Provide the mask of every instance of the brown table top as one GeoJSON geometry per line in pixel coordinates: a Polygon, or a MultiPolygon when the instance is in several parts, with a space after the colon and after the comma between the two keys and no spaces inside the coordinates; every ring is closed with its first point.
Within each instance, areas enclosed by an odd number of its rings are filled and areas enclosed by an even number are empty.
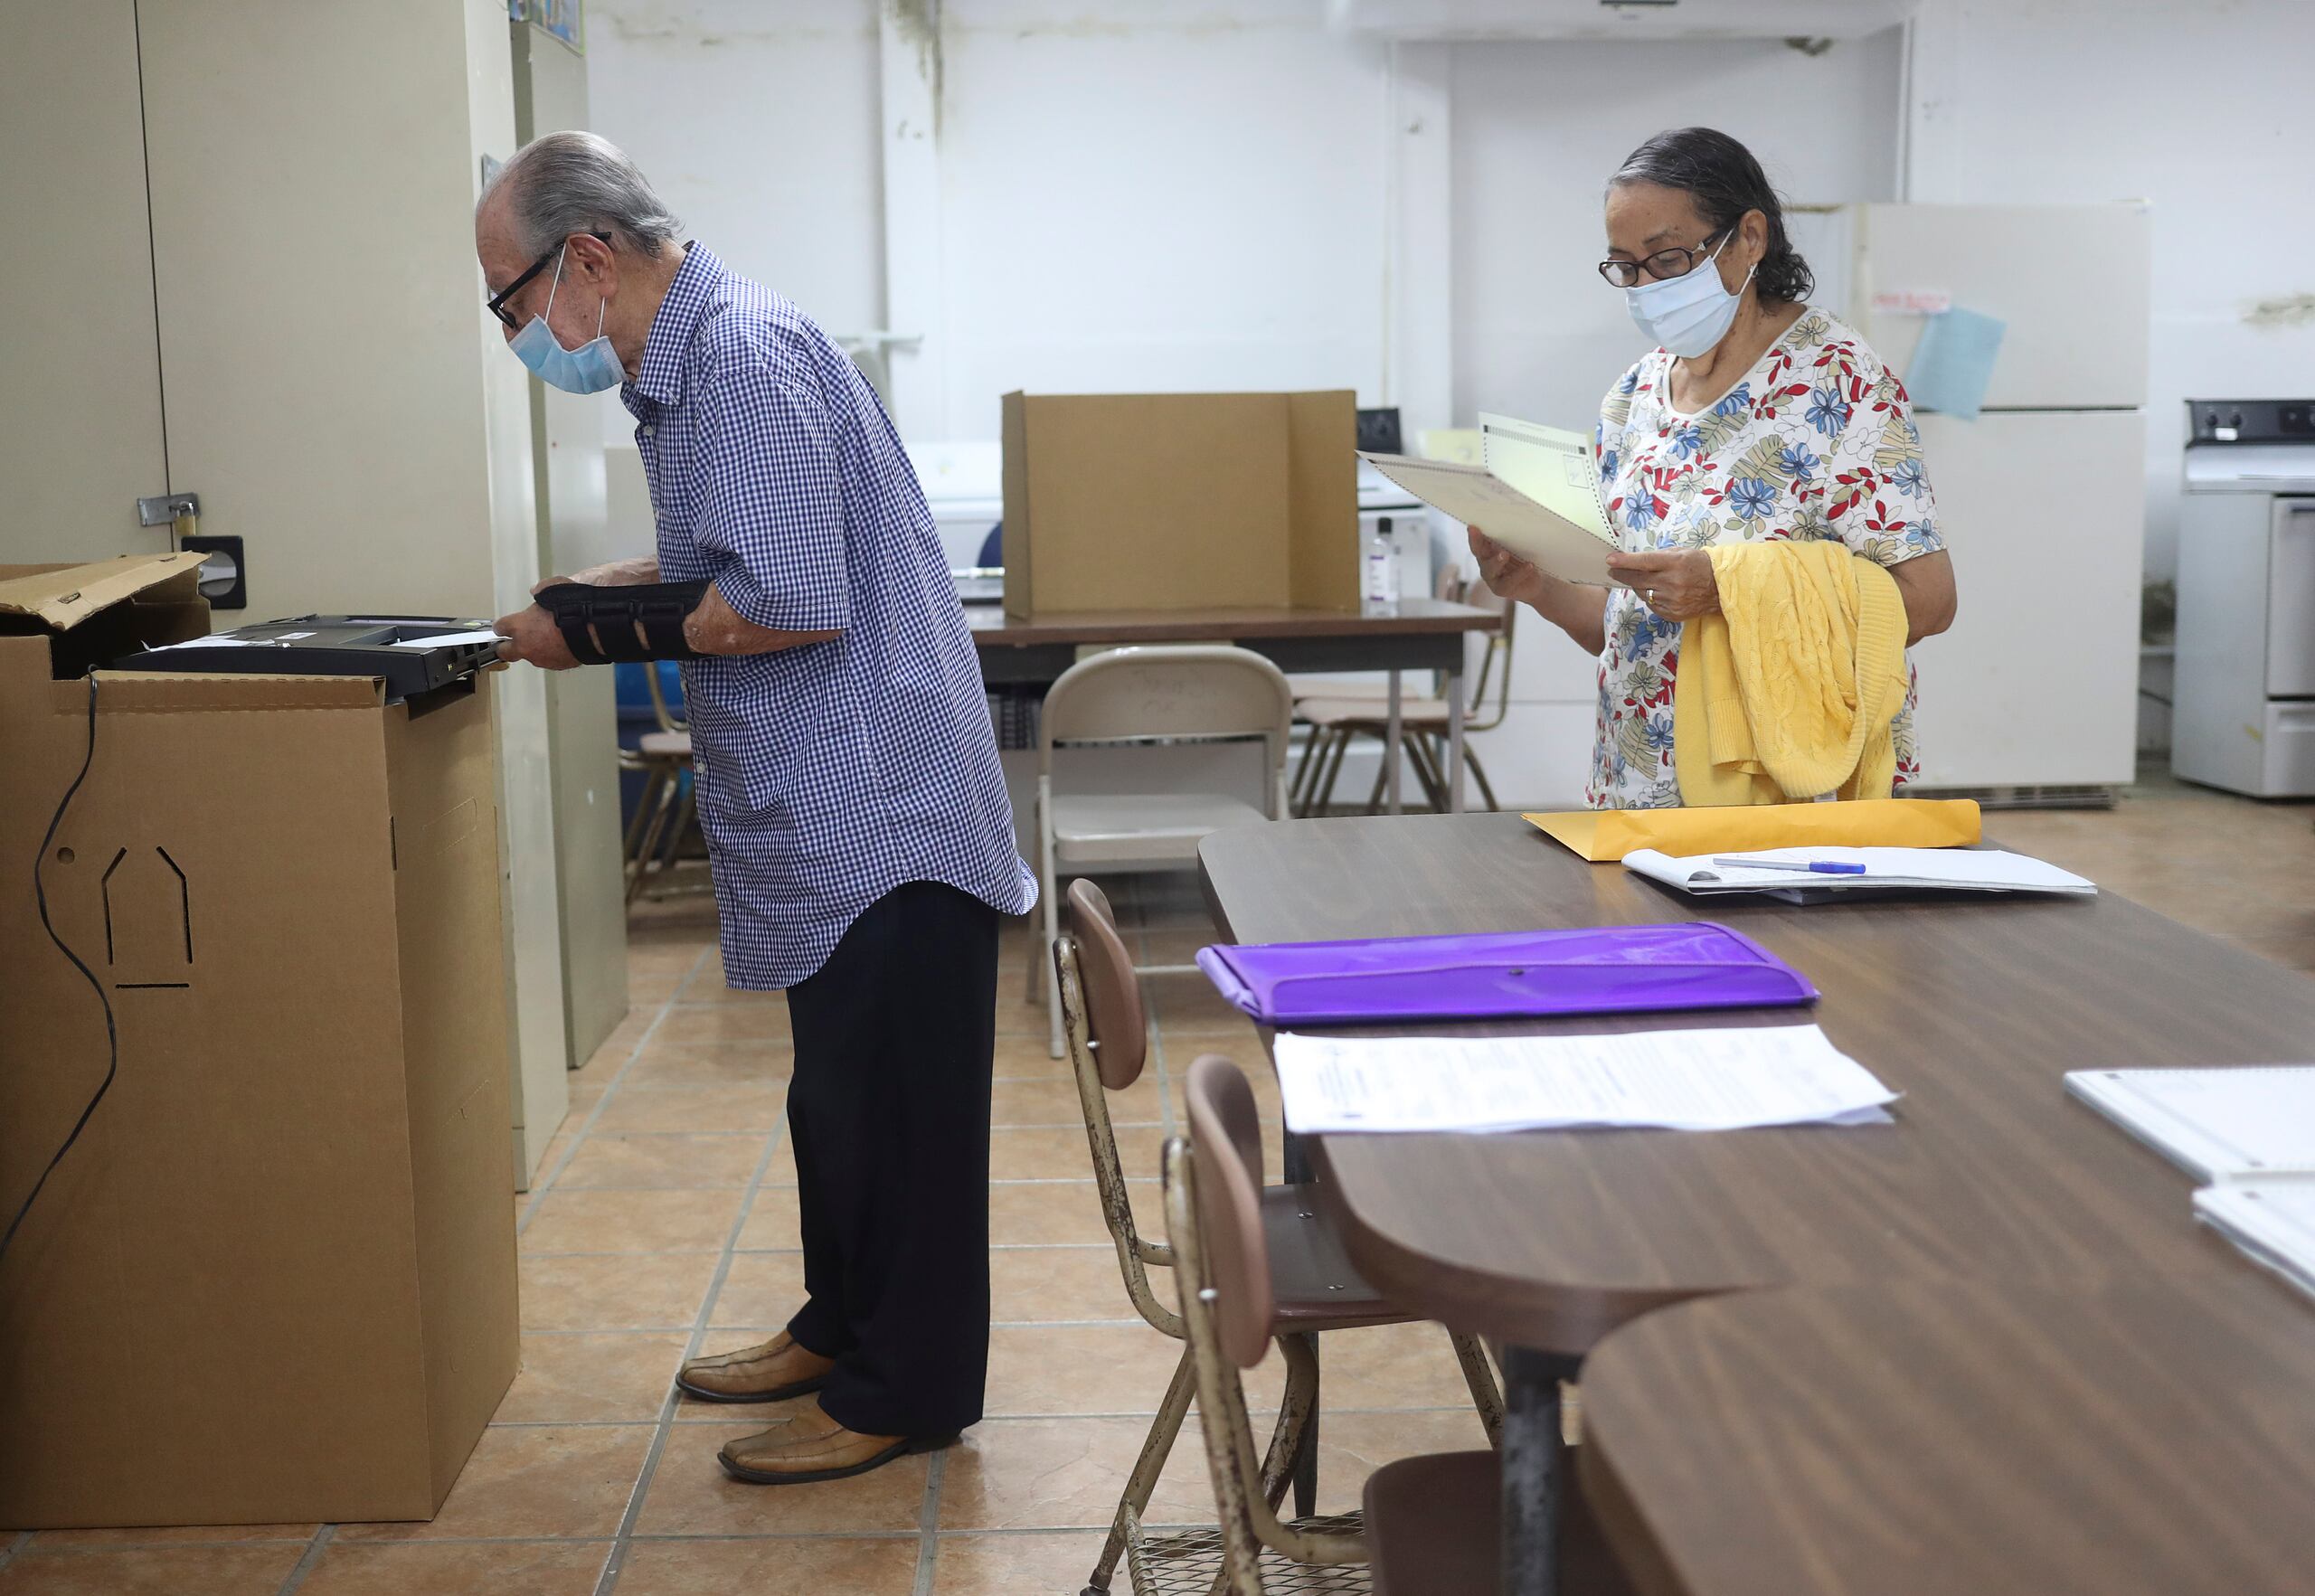
{"type": "Polygon", "coordinates": [[[1397,615],[1388,617],[1316,609],[1230,609],[1041,613],[1028,618],[1007,617],[998,607],[969,607],[966,615],[978,647],[1049,644],[1145,643],[1295,637],[1394,636],[1494,631],[1502,625],[1499,613],[1432,598],[1403,600],[1397,615]]]}
{"type": "MultiPolygon", "coordinates": [[[[1809,905],[1714,902],[1710,916],[1756,938],[1806,973],[1825,995],[1812,1015],[1833,1041],[1904,1095],[1890,1127],[1769,1129],[1689,1136],[1651,1131],[1320,1138],[1313,1153],[1360,1270],[1407,1307],[1455,1326],[1545,1350],[1583,1353],[1618,1325],[1672,1301],[1727,1289],[1796,1283],[1826,1286],[1909,1278],[2071,1287],[2155,1277],[2214,1278],[2244,1267],[2225,1242],[2191,1224],[2177,1173],[2061,1090],[2065,1071],[2085,1066],[2212,1065],[2305,1057],[2315,1036],[2315,984],[2110,893],[2093,899],[1923,899],[1809,905]]],[[[1665,921],[1702,918],[1688,902],[1615,865],[1589,865],[1509,814],[1291,822],[1217,834],[1201,850],[1207,895],[1224,936],[1244,942],[1665,921]]],[[[1469,1026],[1475,1033],[1796,1023],[1811,1011],[1781,1009],[1469,1026]]]]}
{"type": "MultiPolygon", "coordinates": [[[[2315,1580],[2315,1305],[2241,1261],[2234,1271],[2181,1290],[2170,1283],[2113,1286],[2083,1294],[1949,1283],[1753,1293],[1688,1304],[1620,1329],[1586,1364],[1579,1468],[1585,1495],[1639,1589],[1697,1596],[2222,1596],[2306,1590],[2315,1580]]],[[[2169,1178],[2176,1223],[2187,1224],[2188,1180],[2169,1178]]]]}

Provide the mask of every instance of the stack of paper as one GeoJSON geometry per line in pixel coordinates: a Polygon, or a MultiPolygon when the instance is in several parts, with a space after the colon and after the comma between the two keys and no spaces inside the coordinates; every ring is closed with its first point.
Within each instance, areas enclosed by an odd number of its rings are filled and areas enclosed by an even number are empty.
{"type": "Polygon", "coordinates": [[[1895,1094],[1811,1025],[1639,1032],[1608,1035],[1496,1037],[1362,1037],[1280,1034],[1273,1051],[1289,1127],[1299,1135],[1357,1132],[1483,1132],[1591,1127],[1713,1130],[1793,1124],[1881,1122],[1895,1094]]]}
{"type": "Polygon", "coordinates": [[[1673,856],[1648,848],[1623,856],[1626,868],[1697,896],[1730,893],[1771,893],[1796,902],[1826,892],[1925,890],[2093,895],[2095,883],[2036,859],[1999,850],[1941,848],[1812,846],[1768,849],[1738,855],[1673,856]],[[1770,864],[1752,867],[1726,861],[1740,859],[1806,864],[1814,862],[1862,864],[1863,874],[1835,874],[1806,873],[1770,864]]]}
{"type": "Polygon", "coordinates": [[[2250,1258],[2315,1295],[2315,1066],[2297,1065],[2178,1070],[2076,1071],[2066,1077],[2067,1091],[2197,1177],[2215,1183],[2195,1193],[2195,1214],[2224,1233],[2250,1258]]]}
{"type": "Polygon", "coordinates": [[[2202,1181],[2222,1182],[2288,1176],[2315,1178],[2315,1066],[2263,1066],[2201,1069],[2082,1071],[2065,1077],[2067,1091],[2202,1181]]]}
{"type": "Polygon", "coordinates": [[[2254,1261],[2278,1273],[2310,1295],[2315,1295],[2315,1180],[2229,1184],[2206,1187],[2194,1195],[2197,1216],[2217,1229],[2254,1261]]]}

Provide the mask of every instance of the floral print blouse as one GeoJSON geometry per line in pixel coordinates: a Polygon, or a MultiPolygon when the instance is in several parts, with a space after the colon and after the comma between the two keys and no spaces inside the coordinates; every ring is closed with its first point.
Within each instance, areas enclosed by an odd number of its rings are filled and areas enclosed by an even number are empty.
{"type": "MultiPolygon", "coordinates": [[[[1629,552],[1668,550],[1790,537],[1842,541],[1854,552],[1887,567],[1943,548],[1906,392],[1855,330],[1821,310],[1809,307],[1740,381],[1707,410],[1688,416],[1671,408],[1669,354],[1658,347],[1630,369],[1604,401],[1595,442],[1610,518],[1629,552]]],[[[1594,808],[1677,807],[1680,801],[1674,763],[1674,691],[1683,626],[1656,618],[1637,591],[1610,589],[1599,670],[1598,734],[1586,798],[1594,808]]],[[[1919,773],[1913,728],[1916,692],[1911,687],[1893,726],[1900,790],[1919,773]]]]}

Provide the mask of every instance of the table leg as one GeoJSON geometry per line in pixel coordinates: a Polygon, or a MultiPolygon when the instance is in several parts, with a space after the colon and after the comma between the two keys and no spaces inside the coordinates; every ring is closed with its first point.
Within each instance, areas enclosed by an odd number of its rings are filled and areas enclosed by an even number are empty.
{"type": "Polygon", "coordinates": [[[1386,811],[1396,816],[1403,812],[1402,795],[1403,741],[1402,672],[1394,668],[1389,672],[1386,731],[1384,754],[1386,761],[1386,811]]]}
{"type": "Polygon", "coordinates": [[[1465,730],[1464,678],[1460,671],[1447,673],[1446,680],[1449,752],[1448,790],[1450,812],[1460,814],[1465,811],[1465,730]]]}
{"type": "Polygon", "coordinates": [[[1578,1361],[1573,1358],[1509,1345],[1502,1349],[1501,1362],[1506,1385],[1506,1412],[1500,1452],[1501,1563],[1500,1591],[1507,1596],[1557,1596],[1559,1503],[1566,1487],[1560,1387],[1563,1379],[1573,1378],[1578,1361]]]}

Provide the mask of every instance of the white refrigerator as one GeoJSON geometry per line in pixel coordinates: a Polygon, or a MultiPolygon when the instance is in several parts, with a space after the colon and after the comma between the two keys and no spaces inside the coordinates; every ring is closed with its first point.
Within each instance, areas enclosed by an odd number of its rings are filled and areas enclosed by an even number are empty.
{"type": "Polygon", "coordinates": [[[1922,788],[2065,797],[2050,789],[2120,787],[2133,779],[2144,524],[2150,226],[2144,205],[1996,206],[1888,203],[1796,210],[1791,231],[1819,278],[1813,302],[1845,317],[1904,376],[1930,313],[1915,307],[1942,303],[1998,317],[2007,325],[1979,419],[1919,413],[1926,468],[1956,573],[1960,609],[1953,628],[1917,647],[1922,788]]]}

